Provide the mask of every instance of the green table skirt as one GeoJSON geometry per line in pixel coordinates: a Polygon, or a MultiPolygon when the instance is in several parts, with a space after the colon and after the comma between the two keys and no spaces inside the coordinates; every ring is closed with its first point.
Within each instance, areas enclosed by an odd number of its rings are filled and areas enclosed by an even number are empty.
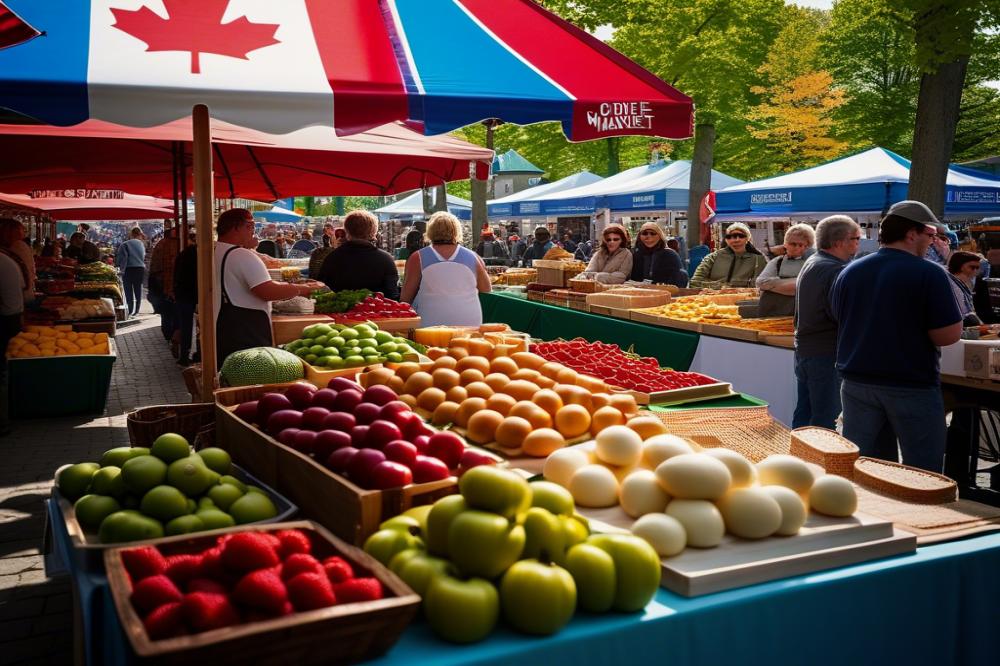
{"type": "Polygon", "coordinates": [[[685,371],[689,368],[698,345],[699,335],[693,332],[672,330],[630,321],[611,318],[498,293],[480,295],[484,321],[506,323],[514,329],[544,340],[560,338],[569,339],[580,337],[592,342],[597,341],[617,344],[625,350],[631,346],[639,355],[656,357],[663,366],[685,371]]]}

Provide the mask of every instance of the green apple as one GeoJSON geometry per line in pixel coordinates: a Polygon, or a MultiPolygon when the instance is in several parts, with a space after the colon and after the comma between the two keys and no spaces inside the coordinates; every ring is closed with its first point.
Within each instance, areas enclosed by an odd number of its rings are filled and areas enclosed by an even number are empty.
{"type": "Polygon", "coordinates": [[[419,520],[411,516],[402,514],[393,517],[382,522],[379,526],[379,530],[392,529],[403,530],[419,536],[423,533],[423,528],[419,520]]]}
{"type": "Polygon", "coordinates": [[[477,578],[462,580],[446,575],[439,575],[432,578],[424,600],[424,612],[432,629],[440,638],[457,643],[472,643],[482,640],[491,633],[497,622],[500,609],[498,590],[489,581],[477,578]]]}
{"type": "Polygon", "coordinates": [[[426,535],[427,521],[427,517],[433,505],[431,504],[426,504],[424,505],[416,506],[404,511],[401,515],[414,518],[419,522],[422,532],[426,535]]]}
{"type": "Polygon", "coordinates": [[[573,577],[567,570],[555,564],[528,559],[514,563],[504,575],[499,588],[502,608],[506,622],[519,631],[532,634],[547,635],[556,633],[570,620],[576,608],[577,592],[573,577]]]}
{"type": "Polygon", "coordinates": [[[632,612],[642,610],[653,597],[660,583],[661,571],[660,558],[650,544],[638,536],[619,534],[601,534],[592,536],[586,542],[606,551],[614,559],[616,578],[616,592],[612,608],[617,611],[632,612]]]}
{"type": "Polygon", "coordinates": [[[409,549],[396,554],[389,563],[390,570],[397,574],[403,581],[421,597],[425,597],[431,581],[435,576],[449,573],[452,569],[451,564],[447,560],[429,555],[419,549],[409,549]]]}
{"type": "Polygon", "coordinates": [[[530,487],[526,480],[514,472],[491,465],[480,465],[465,472],[459,479],[459,489],[469,507],[497,513],[507,518],[512,518],[530,508],[531,496],[530,487]]]}
{"type": "Polygon", "coordinates": [[[562,521],[548,510],[540,507],[532,507],[527,512],[522,523],[525,533],[525,542],[522,558],[550,560],[561,563],[564,559],[567,543],[562,521]]]}
{"type": "Polygon", "coordinates": [[[439,556],[448,556],[448,536],[451,523],[456,516],[467,509],[466,500],[460,495],[450,495],[436,501],[427,515],[426,520],[425,538],[429,552],[439,556]]]}
{"type": "Polygon", "coordinates": [[[448,534],[448,557],[466,575],[494,579],[520,558],[525,544],[525,533],[524,528],[512,521],[493,513],[475,510],[467,510],[457,515],[451,522],[448,534]]]}
{"type": "Polygon", "coordinates": [[[537,481],[529,484],[532,492],[532,506],[546,509],[552,513],[569,516],[573,514],[575,507],[573,497],[567,489],[555,483],[547,481],[537,481]]]}
{"type": "Polygon", "coordinates": [[[578,605],[583,610],[595,613],[604,613],[610,610],[614,602],[617,586],[615,562],[607,552],[593,545],[582,543],[569,548],[564,565],[574,579],[578,595],[578,605]]]}
{"type": "Polygon", "coordinates": [[[563,530],[567,548],[579,543],[586,541],[590,534],[589,530],[586,524],[577,519],[576,514],[569,516],[562,515],[558,516],[563,530]]]}
{"type": "Polygon", "coordinates": [[[396,554],[405,550],[415,548],[423,549],[424,545],[422,539],[405,530],[393,529],[382,529],[369,536],[364,545],[364,551],[386,566],[396,554]]]}

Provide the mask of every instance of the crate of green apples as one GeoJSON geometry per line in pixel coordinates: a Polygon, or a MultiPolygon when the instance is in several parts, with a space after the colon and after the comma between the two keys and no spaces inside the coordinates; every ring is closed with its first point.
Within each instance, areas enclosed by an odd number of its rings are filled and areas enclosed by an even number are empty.
{"type": "Polygon", "coordinates": [[[290,501],[233,463],[227,451],[213,447],[194,452],[185,438],[175,433],[167,433],[157,438],[150,447],[119,447],[105,451],[100,461],[65,465],[57,471],[53,497],[57,498],[73,547],[85,551],[82,555],[88,565],[96,565],[103,550],[111,544],[141,542],[164,537],[246,524],[266,523],[289,518],[298,510],[290,501]]]}

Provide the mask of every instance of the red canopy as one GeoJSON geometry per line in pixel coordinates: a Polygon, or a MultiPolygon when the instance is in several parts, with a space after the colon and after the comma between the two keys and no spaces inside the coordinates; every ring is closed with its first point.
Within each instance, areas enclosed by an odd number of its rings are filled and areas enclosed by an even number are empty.
{"type": "Polygon", "coordinates": [[[36,198],[26,195],[0,193],[0,207],[6,204],[34,212],[47,214],[53,220],[71,221],[94,220],[128,220],[173,218],[174,214],[173,201],[148,196],[125,194],[123,199],[99,199],[52,197],[36,198]]]}
{"type": "MultiPolygon", "coordinates": [[[[330,127],[310,127],[283,135],[272,135],[215,121],[212,125],[216,197],[225,198],[239,197],[268,200],[297,195],[384,195],[469,178],[470,162],[475,164],[480,179],[487,177],[493,151],[448,136],[426,137],[395,123],[347,137],[337,137],[330,127]]],[[[17,192],[53,188],[120,188],[130,192],[165,197],[172,197],[173,145],[182,146],[184,164],[191,166],[191,119],[185,119],[143,130],[92,120],[70,127],[30,125],[0,125],[0,191],[17,192]]]]}

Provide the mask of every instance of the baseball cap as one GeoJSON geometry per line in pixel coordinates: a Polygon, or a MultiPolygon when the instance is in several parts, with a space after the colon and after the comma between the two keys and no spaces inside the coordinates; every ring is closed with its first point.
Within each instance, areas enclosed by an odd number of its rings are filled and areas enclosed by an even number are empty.
{"type": "Polygon", "coordinates": [[[944,226],[926,205],[918,201],[912,200],[905,200],[893,204],[887,211],[887,216],[895,216],[915,222],[934,226],[940,229],[944,226]]]}

